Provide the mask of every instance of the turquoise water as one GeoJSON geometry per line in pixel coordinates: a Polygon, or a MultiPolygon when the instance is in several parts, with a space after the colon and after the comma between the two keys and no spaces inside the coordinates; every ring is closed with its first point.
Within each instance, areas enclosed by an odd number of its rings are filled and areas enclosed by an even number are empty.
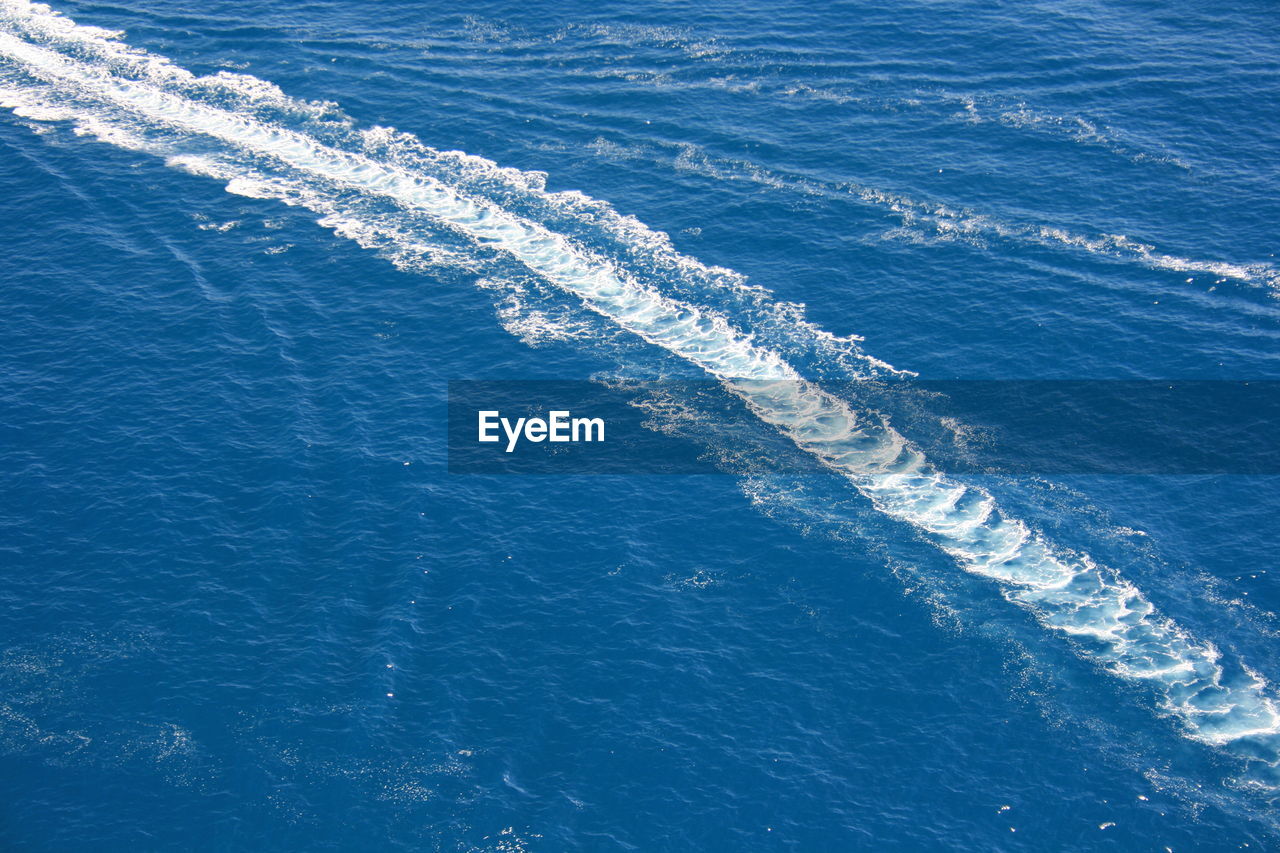
{"type": "Polygon", "coordinates": [[[850,388],[851,379],[1279,379],[1277,25],[1266,3],[1210,14],[1191,4],[536,5],[69,3],[50,8],[0,2],[3,328],[0,678],[1,836],[15,850],[461,850],[1266,849],[1280,830],[1279,590],[1271,573],[1280,493],[1273,475],[949,474],[909,443],[921,431],[984,441],[983,423],[881,421],[850,388]],[[450,380],[670,381],[634,399],[656,430],[689,437],[729,476],[485,476],[448,471],[450,380]],[[792,454],[810,466],[759,465],[792,454]]]}

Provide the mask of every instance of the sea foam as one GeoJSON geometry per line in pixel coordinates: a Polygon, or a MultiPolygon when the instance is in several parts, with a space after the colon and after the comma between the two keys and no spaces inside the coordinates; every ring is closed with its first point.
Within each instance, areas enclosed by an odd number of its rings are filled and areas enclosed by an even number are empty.
{"type": "Polygon", "coordinates": [[[1161,713],[1177,720],[1188,737],[1262,762],[1264,782],[1280,761],[1280,707],[1264,678],[1246,667],[1230,677],[1214,644],[1193,637],[1157,609],[1133,584],[1086,556],[1055,544],[1000,509],[990,493],[941,473],[895,429],[807,379],[787,357],[788,348],[825,351],[872,370],[894,371],[858,349],[854,339],[835,339],[808,323],[794,306],[780,305],[732,271],[709,267],[676,253],[665,236],[581,193],[547,193],[544,175],[507,169],[470,154],[437,151],[411,137],[383,128],[359,129],[330,104],[291,100],[273,85],[239,73],[197,77],[165,59],[124,45],[115,32],[78,25],[43,5],[6,0],[0,3],[0,100],[32,122],[71,121],[79,132],[109,143],[163,157],[171,165],[222,181],[231,192],[306,207],[337,233],[404,258],[432,257],[437,264],[467,266],[467,254],[502,254],[626,332],[679,357],[717,379],[758,416],[860,491],[884,514],[912,526],[965,569],[996,583],[1006,599],[1030,612],[1046,628],[1074,639],[1081,654],[1122,678],[1149,685],[1161,713]]]}

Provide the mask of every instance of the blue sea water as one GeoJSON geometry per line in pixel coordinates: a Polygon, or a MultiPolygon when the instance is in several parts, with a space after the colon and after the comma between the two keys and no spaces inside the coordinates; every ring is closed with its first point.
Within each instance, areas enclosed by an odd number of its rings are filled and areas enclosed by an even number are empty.
{"type": "MultiPolygon", "coordinates": [[[[444,851],[1257,850],[1280,844],[1280,593],[1274,566],[1280,484],[1270,475],[1088,475],[947,477],[916,461],[905,478],[844,454],[851,403],[832,390],[851,379],[1280,379],[1280,66],[1274,5],[1133,2],[643,3],[58,2],[54,8],[0,0],[0,275],[0,618],[0,840],[10,850],[439,850],[444,851]],[[446,414],[451,379],[716,380],[724,398],[647,400],[655,421],[701,440],[728,476],[490,476],[449,473],[446,414]],[[831,470],[790,476],[734,462],[781,441],[831,470]]],[[[897,448],[892,430],[863,442],[897,448]]]]}

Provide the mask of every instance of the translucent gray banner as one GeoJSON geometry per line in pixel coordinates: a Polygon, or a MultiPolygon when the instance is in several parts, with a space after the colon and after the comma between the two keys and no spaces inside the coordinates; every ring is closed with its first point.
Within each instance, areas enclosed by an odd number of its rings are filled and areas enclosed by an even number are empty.
{"type": "MultiPolygon", "coordinates": [[[[860,421],[872,425],[889,425],[922,452],[936,468],[952,473],[1023,475],[1115,474],[1280,474],[1280,381],[986,380],[822,383],[823,391],[845,402],[860,421]]],[[[778,429],[758,419],[743,399],[720,382],[484,381],[450,382],[448,443],[450,472],[485,474],[708,474],[752,468],[792,472],[821,469],[822,462],[795,447],[778,429]]]]}

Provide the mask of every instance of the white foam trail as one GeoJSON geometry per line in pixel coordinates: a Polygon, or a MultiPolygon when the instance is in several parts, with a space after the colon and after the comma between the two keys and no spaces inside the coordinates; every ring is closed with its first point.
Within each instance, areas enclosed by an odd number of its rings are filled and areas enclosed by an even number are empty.
{"type": "Polygon", "coordinates": [[[851,198],[865,204],[890,211],[903,225],[885,236],[907,235],[979,243],[990,238],[1046,248],[1077,250],[1092,255],[1190,275],[1209,275],[1221,282],[1230,280],[1280,293],[1280,269],[1268,262],[1244,263],[1190,258],[1163,252],[1155,246],[1120,234],[1081,234],[1051,225],[1003,220],[962,206],[912,197],[850,181],[835,183],[807,176],[768,169],[746,160],[711,156],[697,146],[681,145],[678,154],[668,154],[660,145],[621,145],[598,137],[590,147],[601,156],[614,159],[643,159],[719,180],[744,180],[769,188],[830,199],[851,198]]]}
{"type": "MultiPolygon", "coordinates": [[[[1005,516],[987,491],[959,483],[939,472],[896,431],[872,419],[862,419],[842,400],[802,378],[787,360],[736,327],[723,313],[676,299],[641,281],[622,264],[580,245],[554,229],[459,187],[510,172],[466,155],[440,158],[453,170],[478,169],[453,180],[360,151],[345,150],[311,135],[217,103],[229,93],[270,96],[275,106],[295,114],[323,112],[327,107],[288,101],[270,84],[241,77],[198,78],[161,58],[125,47],[109,32],[79,26],[39,4],[0,0],[0,95],[7,106],[35,121],[72,120],[83,131],[106,141],[166,157],[171,164],[225,181],[230,191],[306,206],[337,232],[370,246],[389,247],[407,254],[430,252],[431,228],[470,243],[476,252],[502,252],[626,331],[681,357],[723,381],[754,413],[857,487],[880,511],[919,530],[966,570],[996,582],[1007,599],[1030,611],[1043,626],[1076,638],[1083,654],[1121,677],[1150,685],[1163,712],[1180,721],[1187,736],[1209,744],[1247,744],[1239,753],[1275,766],[1280,758],[1280,712],[1270,686],[1253,671],[1229,678],[1214,645],[1195,639],[1156,609],[1132,584],[1086,557],[1056,548],[1021,522],[1005,516]]],[[[524,177],[522,192],[533,193],[539,181],[524,177]]],[[[429,159],[432,150],[416,143],[419,154],[429,159]]],[[[448,248],[437,251],[449,263],[448,248]]]]}

